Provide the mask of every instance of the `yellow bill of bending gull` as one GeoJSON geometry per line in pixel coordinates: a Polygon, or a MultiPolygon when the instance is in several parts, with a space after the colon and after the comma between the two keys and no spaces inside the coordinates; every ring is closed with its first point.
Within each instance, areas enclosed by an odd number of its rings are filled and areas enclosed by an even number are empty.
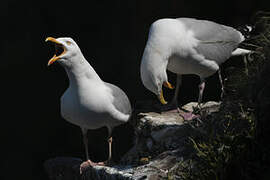
{"type": "Polygon", "coordinates": [[[62,96],[61,99],[61,115],[67,121],[80,127],[82,131],[87,161],[82,164],[88,164],[92,166],[97,165],[104,165],[109,163],[111,159],[111,146],[112,140],[111,133],[113,128],[128,121],[132,113],[130,102],[126,94],[118,87],[112,84],[102,81],[96,72],[84,57],[79,47],[72,38],[56,38],[49,37],[45,40],[55,43],[55,55],[49,60],[48,65],[57,62],[64,67],[69,79],[69,86],[62,96]],[[107,161],[100,163],[94,163],[89,159],[88,148],[87,129],[96,129],[104,126],[108,128],[109,140],[108,139],[109,147],[109,156],[107,161]]]}
{"type": "Polygon", "coordinates": [[[199,76],[201,81],[199,85],[199,91],[198,104],[201,104],[205,83],[205,78],[211,76],[218,70],[223,92],[223,85],[219,70],[219,66],[233,55],[242,55],[251,53],[251,51],[239,48],[238,45],[245,40],[244,36],[240,32],[233,28],[213,22],[205,20],[199,20],[191,18],[179,18],[175,19],[161,19],[156,21],[151,25],[146,46],[143,55],[140,69],[142,82],[146,88],[158,96],[158,98],[162,104],[167,104],[163,96],[162,85],[171,89],[174,87],[168,82],[166,69],[177,74],[177,83],[174,96],[172,102],[178,108],[177,100],[179,89],[181,83],[182,75],[187,74],[195,74],[199,76]]]}

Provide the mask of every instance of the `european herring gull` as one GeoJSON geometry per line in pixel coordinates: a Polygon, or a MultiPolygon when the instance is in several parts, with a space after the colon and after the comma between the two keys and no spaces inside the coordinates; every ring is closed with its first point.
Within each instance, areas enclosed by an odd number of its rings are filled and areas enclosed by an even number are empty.
{"type": "Polygon", "coordinates": [[[175,92],[172,103],[178,107],[177,100],[179,89],[181,83],[182,75],[189,74],[197,74],[200,78],[198,104],[199,105],[202,101],[203,92],[205,87],[205,78],[206,78],[212,75],[217,71],[219,72],[219,76],[223,92],[223,86],[219,66],[232,56],[251,53],[251,51],[237,47],[241,42],[245,40],[244,36],[237,30],[231,27],[219,24],[211,21],[203,20],[199,20],[191,18],[181,18],[173,19],[168,18],[155,21],[151,26],[149,31],[148,40],[144,50],[140,69],[142,82],[145,87],[156,95],[162,104],[167,104],[163,96],[162,85],[168,88],[172,89],[174,88],[168,81],[166,69],[177,74],[177,80],[175,92]]]}
{"type": "Polygon", "coordinates": [[[113,128],[128,121],[131,115],[131,107],[130,102],[126,94],[118,87],[112,84],[104,82],[101,79],[92,67],[84,57],[79,47],[73,39],[68,37],[62,38],[56,38],[48,37],[46,41],[54,42],[56,51],[54,56],[49,60],[48,65],[50,65],[56,61],[64,67],[69,79],[69,86],[62,96],[61,99],[61,115],[67,121],[80,127],[82,131],[85,150],[87,160],[84,164],[86,163],[92,166],[97,165],[104,165],[110,162],[111,158],[111,146],[112,140],[111,133],[113,128]],[[107,127],[109,136],[108,140],[109,146],[109,156],[107,161],[100,163],[94,163],[89,159],[88,150],[88,142],[87,133],[88,129],[96,129],[104,126],[107,127]]]}

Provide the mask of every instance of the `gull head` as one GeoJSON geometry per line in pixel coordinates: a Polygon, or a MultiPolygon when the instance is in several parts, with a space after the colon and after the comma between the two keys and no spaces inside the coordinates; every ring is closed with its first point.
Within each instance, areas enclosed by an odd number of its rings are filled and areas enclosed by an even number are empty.
{"type": "Polygon", "coordinates": [[[163,93],[162,86],[164,86],[170,89],[171,89],[175,88],[168,82],[167,77],[166,68],[162,68],[161,66],[157,66],[156,68],[153,68],[153,63],[148,63],[143,59],[142,63],[141,64],[141,79],[143,84],[146,88],[157,96],[159,100],[162,104],[167,104],[166,100],[164,98],[163,93]]]}
{"type": "Polygon", "coordinates": [[[53,57],[48,61],[48,66],[52,64],[57,61],[58,62],[60,62],[64,64],[70,64],[73,58],[79,55],[81,55],[81,53],[80,49],[76,43],[72,38],[68,37],[64,37],[58,38],[49,37],[44,41],[54,43],[55,47],[55,53],[53,57]]]}

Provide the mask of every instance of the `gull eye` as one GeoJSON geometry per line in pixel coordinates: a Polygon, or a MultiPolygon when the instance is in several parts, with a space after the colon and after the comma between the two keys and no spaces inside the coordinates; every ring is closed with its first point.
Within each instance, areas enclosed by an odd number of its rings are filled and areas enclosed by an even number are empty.
{"type": "Polygon", "coordinates": [[[68,45],[69,45],[73,44],[69,41],[66,41],[67,46],[68,45]]]}

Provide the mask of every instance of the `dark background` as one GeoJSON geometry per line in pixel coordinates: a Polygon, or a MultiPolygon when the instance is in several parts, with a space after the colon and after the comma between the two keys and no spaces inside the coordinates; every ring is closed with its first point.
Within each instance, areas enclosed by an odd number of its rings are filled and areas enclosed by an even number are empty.
{"type": "MultiPolygon", "coordinates": [[[[70,36],[78,43],[84,55],[103,80],[119,86],[128,94],[133,106],[140,101],[151,100],[156,101],[156,97],[146,90],[141,83],[139,71],[141,58],[146,41],[149,27],[152,22],[158,19],[166,17],[192,17],[211,20],[235,27],[249,23],[252,15],[259,10],[269,10],[269,0],[233,0],[219,1],[215,0],[207,1],[185,0],[119,0],[109,1],[101,0],[83,1],[27,1],[3,0],[0,7],[1,23],[1,49],[0,53],[1,91],[1,155],[0,162],[2,173],[0,179],[48,179],[43,171],[42,163],[47,159],[58,156],[71,156],[84,158],[84,150],[82,142],[80,129],[68,123],[61,118],[59,110],[59,100],[68,85],[68,80],[64,71],[57,63],[47,68],[47,62],[54,53],[53,48],[43,42],[47,36],[59,37],[70,36]]],[[[106,129],[90,132],[91,140],[89,144],[91,150],[90,157],[94,160],[105,160],[107,156],[106,135],[106,129]]],[[[195,76],[184,77],[179,100],[181,104],[197,100],[199,78],[195,76]]],[[[131,137],[132,132],[126,131],[119,131],[123,133],[115,133],[115,138],[116,160],[126,151],[126,146],[132,142],[122,137],[131,137]]],[[[219,87],[217,74],[209,78],[205,92],[204,101],[211,100],[219,100],[219,87]]],[[[173,96],[173,91],[166,91],[166,99],[169,100],[173,96]]],[[[171,73],[169,77],[174,85],[175,77],[171,73]]],[[[238,60],[233,58],[230,62],[238,60]]]]}

